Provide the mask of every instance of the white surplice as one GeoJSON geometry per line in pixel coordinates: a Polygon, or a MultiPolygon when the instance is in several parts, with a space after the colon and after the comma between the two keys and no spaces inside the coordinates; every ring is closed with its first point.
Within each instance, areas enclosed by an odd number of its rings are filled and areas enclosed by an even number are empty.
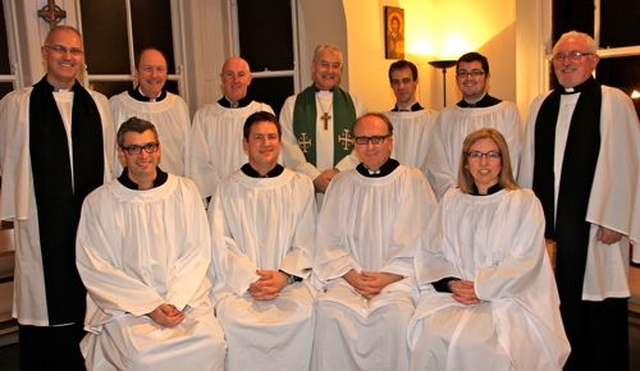
{"type": "Polygon", "coordinates": [[[503,101],[493,106],[474,108],[463,108],[456,105],[445,108],[438,117],[432,130],[432,136],[426,163],[426,173],[437,197],[441,199],[448,189],[457,187],[458,171],[464,139],[473,131],[483,128],[493,128],[498,130],[504,137],[508,145],[513,173],[517,176],[519,159],[522,146],[523,126],[517,107],[513,102],[503,101]]]}
{"type": "Polygon", "coordinates": [[[400,163],[405,165],[424,169],[431,138],[431,132],[438,114],[436,111],[429,109],[409,112],[398,112],[394,111],[386,112],[385,114],[393,124],[393,149],[391,157],[397,159],[400,163]]]}
{"type": "MultiPolygon", "coordinates": [[[[630,296],[628,281],[629,253],[629,242],[634,245],[632,260],[640,264],[640,124],[632,102],[621,90],[602,85],[602,100],[600,126],[601,143],[592,187],[588,205],[586,220],[591,223],[582,300],[600,301],[610,297],[624,298],[630,296]],[[624,237],[617,243],[608,245],[596,240],[596,234],[600,225],[621,233],[624,237]]],[[[519,182],[526,187],[532,187],[535,155],[535,123],[542,103],[549,93],[539,97],[533,102],[528,120],[526,138],[523,152],[519,182]]],[[[578,94],[572,94],[573,97],[562,97],[560,110],[566,113],[559,116],[558,127],[568,127],[574,109],[577,102],[578,94]]],[[[558,194],[560,177],[556,177],[555,194],[558,194]]],[[[564,153],[564,142],[560,148],[560,153],[564,153]]]]}
{"type": "MultiPolygon", "coordinates": [[[[190,113],[187,105],[181,97],[170,92],[166,92],[166,98],[160,101],[146,102],[136,100],[126,91],[110,98],[109,102],[111,107],[116,133],[122,123],[133,116],[146,120],[154,124],[158,132],[162,150],[162,155],[160,165],[163,171],[181,176],[185,174],[185,165],[187,153],[189,136],[191,128],[190,113]]],[[[115,161],[114,174],[121,174],[122,166],[119,161],[115,161]]]]}
{"type": "MultiPolygon", "coordinates": [[[[29,106],[32,87],[28,87],[7,94],[0,103],[0,174],[2,178],[0,208],[0,220],[10,220],[14,222],[16,251],[15,262],[13,316],[22,325],[48,326],[49,322],[42,257],[37,209],[34,190],[31,164],[29,140],[30,135],[29,106]]],[[[92,90],[87,90],[96,104],[102,124],[103,143],[105,156],[104,163],[104,182],[110,181],[115,137],[107,97],[92,90]]],[[[68,138],[71,136],[73,92],[54,92],[54,98],[58,106],[64,123],[68,138]]],[[[70,155],[70,165],[74,161],[70,155]]]]}
{"type": "Polygon", "coordinates": [[[414,311],[413,260],[422,233],[435,206],[435,197],[424,175],[419,169],[399,165],[393,172],[385,176],[376,178],[366,177],[354,170],[339,173],[330,184],[318,219],[316,252],[313,269],[319,280],[325,283],[324,292],[318,295],[316,306],[316,324],[312,362],[312,370],[366,370],[370,371],[385,370],[403,371],[408,369],[408,349],[406,339],[407,325],[414,311]],[[373,271],[393,273],[405,278],[386,287],[380,294],[369,300],[361,296],[341,277],[352,269],[359,271],[373,271]]]}
{"type": "Polygon", "coordinates": [[[315,290],[308,282],[314,243],[316,218],[313,182],[305,175],[285,169],[278,177],[266,178],[252,178],[238,170],[219,186],[209,209],[209,217],[213,233],[214,249],[224,250],[213,254],[223,257],[226,267],[223,279],[224,285],[216,291],[216,312],[224,328],[228,345],[226,371],[242,371],[257,368],[267,371],[303,371],[309,369],[313,336],[313,305],[315,290]],[[250,284],[258,280],[257,269],[280,270],[306,280],[286,286],[273,301],[255,301],[247,291],[250,284]]]}
{"type": "Polygon", "coordinates": [[[198,109],[194,116],[192,128],[187,170],[187,176],[194,180],[204,198],[212,196],[220,183],[249,160],[242,146],[244,123],[248,116],[259,111],[273,112],[272,108],[266,104],[252,101],[248,106],[236,108],[226,108],[217,103],[208,104],[198,109]]]}
{"type": "Polygon", "coordinates": [[[545,248],[544,233],[544,215],[539,201],[530,190],[502,190],[490,195],[476,196],[462,193],[459,189],[450,189],[441,201],[427,231],[422,237],[421,248],[416,257],[416,274],[421,293],[408,333],[411,350],[411,371],[462,371],[466,370],[509,371],[560,371],[569,353],[569,346],[560,317],[558,296],[553,274],[545,248]],[[474,282],[475,292],[481,303],[468,305],[461,304],[446,292],[436,293],[430,284],[446,277],[453,277],[474,282]]]}
{"type": "Polygon", "coordinates": [[[84,204],[77,237],[77,263],[80,274],[88,292],[85,328],[89,333],[82,341],[81,348],[89,370],[103,371],[110,370],[223,370],[225,347],[223,331],[214,315],[209,299],[210,282],[206,274],[211,260],[210,235],[207,219],[197,188],[191,180],[169,174],[167,181],[160,186],[149,190],[132,190],[115,181],[101,187],[87,197],[84,204]],[[163,303],[171,304],[185,313],[185,319],[173,328],[165,327],[154,322],[147,314],[163,303]]]}

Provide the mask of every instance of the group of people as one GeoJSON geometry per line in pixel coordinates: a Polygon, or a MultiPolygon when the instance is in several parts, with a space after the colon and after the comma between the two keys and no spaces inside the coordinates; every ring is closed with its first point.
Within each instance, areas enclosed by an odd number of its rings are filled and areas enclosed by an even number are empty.
{"type": "Polygon", "coordinates": [[[574,31],[564,34],[554,46],[552,64],[560,86],[534,101],[525,127],[514,104],[488,95],[490,77],[488,59],[475,51],[462,56],[456,64],[456,80],[463,99],[439,113],[422,107],[415,98],[419,70],[403,59],[390,65],[389,80],[397,102],[389,113],[368,112],[360,100],[339,86],[344,62],[339,48],[322,44],[313,53],[311,86],[286,100],[278,119],[270,107],[246,96],[252,73],[243,58],[230,57],[221,68],[222,99],[197,110],[192,123],[184,100],[165,90],[167,63],[159,49],[142,49],[136,62],[137,87],[109,99],[83,87],[75,79],[84,62],[83,38],[73,27],[59,26],[50,31],[42,48],[47,74],[36,85],[10,93],[0,103],[0,219],[14,221],[17,250],[14,313],[19,323],[22,370],[246,370],[258,367],[270,370],[628,370],[627,301],[630,294],[626,276],[630,243],[640,245],[640,124],[631,100],[619,90],[598,84],[592,76],[599,59],[593,38],[574,31]],[[554,240],[555,269],[551,264],[545,246],[554,240]]]}

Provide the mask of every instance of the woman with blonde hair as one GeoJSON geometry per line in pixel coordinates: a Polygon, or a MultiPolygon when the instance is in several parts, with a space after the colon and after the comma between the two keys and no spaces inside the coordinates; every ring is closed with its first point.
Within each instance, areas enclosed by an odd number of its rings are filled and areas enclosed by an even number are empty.
{"type": "Polygon", "coordinates": [[[531,190],[520,188],[513,178],[507,145],[503,136],[496,129],[484,128],[469,134],[464,141],[459,168],[458,188],[450,189],[443,198],[422,239],[421,248],[416,257],[416,274],[421,293],[414,316],[409,327],[409,337],[411,352],[411,370],[542,371],[560,371],[569,353],[569,347],[559,314],[559,301],[549,260],[545,252],[544,231],[545,223],[541,205],[531,190]]]}

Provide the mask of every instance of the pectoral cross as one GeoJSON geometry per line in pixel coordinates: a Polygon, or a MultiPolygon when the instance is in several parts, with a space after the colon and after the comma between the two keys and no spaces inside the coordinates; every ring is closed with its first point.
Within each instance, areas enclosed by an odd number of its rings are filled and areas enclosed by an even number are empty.
{"type": "Polygon", "coordinates": [[[55,4],[55,0],[48,0],[46,4],[42,9],[38,10],[38,16],[42,18],[49,24],[50,28],[57,26],[66,16],[66,11],[62,10],[59,6],[55,4]]]}
{"type": "Polygon", "coordinates": [[[324,123],[324,130],[328,130],[328,121],[333,117],[329,115],[328,112],[323,112],[321,119],[324,123]]]}

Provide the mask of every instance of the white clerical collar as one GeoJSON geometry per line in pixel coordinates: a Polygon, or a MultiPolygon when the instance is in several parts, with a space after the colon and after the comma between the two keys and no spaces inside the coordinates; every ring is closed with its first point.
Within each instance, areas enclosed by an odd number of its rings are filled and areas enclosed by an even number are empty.
{"type": "Polygon", "coordinates": [[[403,105],[396,104],[399,112],[408,112],[412,111],[412,106],[417,102],[414,100],[409,104],[405,106],[403,105]]]}
{"type": "Polygon", "coordinates": [[[480,98],[472,102],[469,101],[463,98],[463,99],[468,105],[473,107],[474,106],[479,102],[486,96],[487,92],[485,92],[480,98]]]}
{"type": "Polygon", "coordinates": [[[156,102],[156,101],[162,94],[162,92],[161,91],[159,95],[154,98],[153,98],[146,96],[140,88],[137,88],[138,92],[143,96],[149,99],[149,102],[156,102]]]}

